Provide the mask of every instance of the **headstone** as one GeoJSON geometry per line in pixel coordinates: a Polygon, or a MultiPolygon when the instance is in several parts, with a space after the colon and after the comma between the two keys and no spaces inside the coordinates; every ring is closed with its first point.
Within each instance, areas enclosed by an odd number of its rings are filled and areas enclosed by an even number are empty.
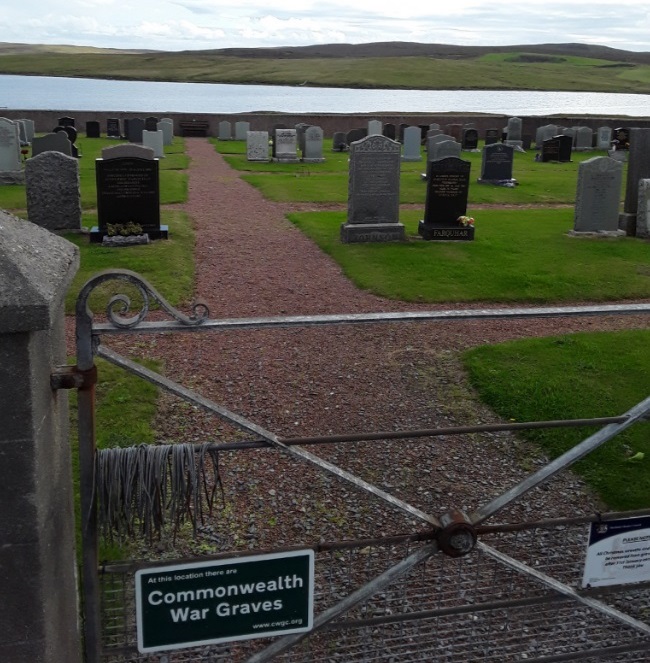
{"type": "Polygon", "coordinates": [[[485,145],[488,145],[500,142],[501,138],[501,130],[497,128],[486,129],[485,138],[485,145]]]}
{"type": "Polygon", "coordinates": [[[101,138],[100,127],[100,123],[97,121],[86,121],[86,134],[87,138],[101,138]]]}
{"type": "Polygon", "coordinates": [[[21,121],[24,123],[27,137],[27,141],[30,143],[32,142],[35,135],[35,124],[33,120],[29,119],[22,119],[21,121]]]}
{"type": "Polygon", "coordinates": [[[306,163],[319,163],[325,161],[323,154],[323,131],[321,127],[317,126],[309,126],[304,133],[304,144],[302,161],[306,163]]]}
{"type": "Polygon", "coordinates": [[[604,150],[609,150],[611,146],[612,138],[612,131],[611,127],[605,126],[600,126],[597,131],[597,141],[596,145],[597,149],[604,150]]]}
{"type": "Polygon", "coordinates": [[[107,128],[106,133],[108,138],[121,138],[120,122],[119,118],[107,118],[107,128]]]}
{"type": "Polygon", "coordinates": [[[169,146],[173,144],[173,123],[162,120],[157,123],[157,130],[162,132],[163,138],[163,146],[169,146]]]}
{"type": "Polygon", "coordinates": [[[175,135],[174,126],[174,120],[171,118],[161,118],[160,123],[168,124],[170,126],[172,137],[175,135]]]}
{"type": "Polygon", "coordinates": [[[153,132],[157,131],[158,118],[153,116],[149,116],[144,119],[144,130],[153,132]]]}
{"type": "Polygon", "coordinates": [[[247,132],[250,131],[250,122],[243,121],[239,121],[235,123],[235,140],[247,140],[247,132]]]}
{"type": "Polygon", "coordinates": [[[420,127],[412,126],[406,129],[404,133],[404,150],[401,161],[410,162],[422,161],[421,148],[421,132],[420,127]]]}
{"type": "Polygon", "coordinates": [[[641,179],[650,179],[650,129],[644,128],[632,128],[629,132],[629,152],[623,213],[619,220],[619,227],[626,231],[629,236],[634,236],[636,229],[636,219],[638,200],[639,183],[641,179]]]}
{"type": "Polygon", "coordinates": [[[458,123],[454,123],[445,125],[445,133],[451,136],[457,141],[461,141],[461,136],[463,125],[458,123]]]}
{"type": "Polygon", "coordinates": [[[434,161],[451,157],[455,157],[459,158],[461,153],[461,144],[453,140],[445,140],[430,144],[427,156],[429,161],[434,161]]]}
{"type": "Polygon", "coordinates": [[[349,147],[353,142],[356,142],[368,136],[366,128],[357,128],[351,130],[347,132],[346,136],[346,140],[349,147]]]}
{"type": "Polygon", "coordinates": [[[28,221],[52,231],[69,230],[80,230],[82,216],[80,196],[79,163],[77,159],[55,151],[47,151],[28,159],[25,165],[25,178],[28,221]]]}
{"type": "Polygon", "coordinates": [[[514,147],[500,143],[495,143],[484,147],[482,154],[482,161],[481,174],[478,181],[482,183],[491,183],[514,184],[513,176],[514,147]]]}
{"type": "Polygon", "coordinates": [[[276,129],[275,134],[275,160],[287,163],[299,163],[297,152],[297,133],[296,129],[276,129]]]}
{"type": "Polygon", "coordinates": [[[368,135],[383,135],[383,125],[382,121],[378,120],[368,120],[368,135]]]}
{"type": "Polygon", "coordinates": [[[106,161],[107,160],[117,158],[125,158],[154,159],[154,149],[140,145],[128,143],[117,145],[111,147],[103,148],[101,154],[101,158],[106,161]]]}
{"type": "Polygon", "coordinates": [[[299,123],[294,126],[296,133],[296,139],[298,148],[302,156],[304,156],[305,146],[305,132],[311,125],[307,123],[299,123]]]}
{"type": "Polygon", "coordinates": [[[474,128],[463,128],[461,136],[461,149],[467,151],[476,151],[478,148],[478,131],[474,128]]]}
{"type": "Polygon", "coordinates": [[[346,136],[346,132],[336,132],[333,134],[332,145],[332,151],[337,152],[342,152],[347,151],[348,145],[346,136]]]}
{"type": "Polygon", "coordinates": [[[540,126],[536,131],[535,141],[537,149],[541,149],[543,142],[558,135],[558,129],[557,125],[551,124],[540,126]]]}
{"type": "Polygon", "coordinates": [[[70,116],[66,116],[59,118],[57,122],[59,126],[70,126],[74,127],[75,125],[75,118],[69,117],[70,116]]]}
{"type": "Polygon", "coordinates": [[[109,225],[119,228],[126,228],[131,224],[140,228],[142,233],[147,233],[152,240],[168,236],[168,227],[160,225],[159,174],[159,160],[153,159],[130,157],[120,157],[108,159],[96,159],[97,202],[98,226],[91,230],[91,241],[98,242],[110,233],[109,225]]]}
{"type": "Polygon", "coordinates": [[[616,148],[616,150],[630,150],[630,129],[626,127],[619,127],[614,129],[613,133],[613,137],[612,141],[616,148]]]}
{"type": "Polygon", "coordinates": [[[574,221],[574,232],[611,232],[615,234],[618,230],[619,208],[623,168],[623,164],[608,157],[594,157],[581,163],[578,168],[578,177],[574,221]]]}
{"type": "Polygon", "coordinates": [[[382,134],[386,137],[392,140],[395,140],[397,135],[396,126],[392,123],[385,123],[383,127],[382,134]]]}
{"type": "Polygon", "coordinates": [[[427,166],[427,189],[424,218],[419,224],[418,233],[426,240],[474,240],[474,228],[470,226],[461,226],[458,221],[459,217],[466,215],[471,163],[456,157],[450,157],[445,159],[429,162],[427,166]]]}
{"type": "Polygon", "coordinates": [[[153,131],[143,130],[142,146],[148,147],[154,150],[154,154],[155,158],[165,158],[163,144],[163,135],[162,131],[153,131]]]}
{"type": "Polygon", "coordinates": [[[68,156],[72,156],[72,145],[65,132],[57,132],[55,133],[50,133],[40,137],[35,137],[32,143],[32,158],[46,151],[55,151],[60,152],[68,156]]]}
{"type": "Polygon", "coordinates": [[[529,134],[523,134],[522,137],[522,147],[523,151],[526,151],[531,149],[532,143],[532,136],[529,134]]]}
{"type": "Polygon", "coordinates": [[[53,129],[54,133],[62,132],[66,134],[71,143],[74,145],[78,136],[77,130],[74,126],[70,125],[63,126],[58,126],[53,129]]]}
{"type": "Polygon", "coordinates": [[[636,237],[643,239],[650,239],[650,179],[641,179],[639,182],[639,193],[636,220],[636,237]]]}
{"type": "Polygon", "coordinates": [[[0,117],[0,184],[10,184],[21,183],[24,177],[22,170],[20,144],[19,134],[17,126],[13,121],[6,118],[0,117]]]}
{"type": "Polygon", "coordinates": [[[425,139],[425,143],[426,145],[426,140],[431,137],[433,137],[437,135],[441,135],[445,132],[439,129],[429,129],[426,133],[425,139]]]}
{"type": "Polygon", "coordinates": [[[593,141],[593,131],[590,127],[582,126],[577,129],[576,134],[576,138],[575,151],[587,151],[592,149],[593,141]]]}
{"type": "Polygon", "coordinates": [[[218,123],[218,140],[232,140],[232,126],[230,122],[225,120],[218,123]]]}
{"type": "Polygon", "coordinates": [[[432,130],[440,130],[441,126],[437,123],[430,123],[429,125],[429,129],[432,130]]]}
{"type": "Polygon", "coordinates": [[[248,131],[246,140],[247,142],[247,160],[253,162],[269,162],[269,135],[267,131],[248,131]]]}
{"type": "Polygon", "coordinates": [[[144,119],[140,118],[131,118],[126,125],[127,136],[127,140],[132,143],[142,143],[142,137],[144,129],[145,124],[144,119]]]}
{"type": "Polygon", "coordinates": [[[512,117],[508,119],[506,131],[507,135],[506,144],[510,145],[516,149],[520,149],[523,150],[522,131],[522,122],[521,118],[516,117],[512,117]]]}
{"type": "Polygon", "coordinates": [[[403,143],[404,139],[404,132],[405,130],[409,125],[405,123],[400,123],[400,124],[398,128],[398,139],[400,143],[403,143]]]}
{"type": "Polygon", "coordinates": [[[564,162],[570,162],[571,160],[572,140],[570,136],[564,135],[559,135],[545,141],[542,146],[542,161],[545,162],[551,161],[564,162]]]}
{"type": "Polygon", "coordinates": [[[399,221],[399,192],[401,147],[400,143],[379,135],[373,135],[352,143],[350,147],[348,207],[347,223],[341,225],[341,241],[345,243],[403,240],[405,236],[404,226],[399,221]]]}
{"type": "MultiPolygon", "coordinates": [[[[455,139],[449,135],[440,133],[433,136],[427,138],[426,145],[427,160],[431,160],[433,157],[434,147],[435,145],[445,141],[450,141],[455,142],[455,139]]],[[[460,150],[460,143],[459,145],[459,152],[460,150]]]]}
{"type": "Polygon", "coordinates": [[[122,136],[126,139],[128,140],[129,132],[130,119],[126,118],[127,119],[122,120],[123,133],[122,136]]]}
{"type": "Polygon", "coordinates": [[[21,146],[27,146],[29,143],[27,136],[26,126],[22,120],[14,120],[14,122],[18,128],[19,140],[21,146]]]}

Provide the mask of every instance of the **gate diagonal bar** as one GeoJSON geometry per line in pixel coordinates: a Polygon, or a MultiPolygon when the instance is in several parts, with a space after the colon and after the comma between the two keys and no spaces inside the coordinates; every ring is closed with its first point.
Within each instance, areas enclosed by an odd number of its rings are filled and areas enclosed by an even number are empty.
{"type": "MultiPolygon", "coordinates": [[[[650,314],[650,303],[588,306],[437,310],[433,311],[211,319],[207,307],[198,302],[189,316],[177,311],[142,277],[125,269],[96,274],[82,289],[77,300],[77,372],[80,377],[79,422],[83,540],[86,663],[193,663],[197,661],[254,663],[278,659],[292,663],[374,661],[437,661],[440,653],[447,663],[478,660],[496,663],[525,660],[549,663],[556,661],[646,661],[650,643],[650,583],[617,592],[592,592],[587,596],[573,588],[581,575],[578,562],[586,544],[586,532],[577,529],[579,519],[547,521],[544,541],[571,552],[560,566],[546,555],[535,570],[518,558],[538,551],[535,526],[525,523],[486,526],[481,523],[633,424],[649,416],[650,397],[621,416],[580,421],[580,425],[608,425],[501,496],[452,524],[475,536],[471,547],[458,557],[447,549],[439,533],[446,528],[452,511],[438,519],[301,448],[298,444],[353,441],[358,435],[284,439],[249,420],[101,345],[101,335],[193,331],[225,331],[337,325],[625,315],[650,314]],[[93,357],[99,356],[262,439],[232,447],[269,446],[309,463],[427,523],[429,529],[421,537],[412,533],[359,544],[342,542],[319,549],[321,556],[330,556],[328,564],[320,566],[315,601],[319,611],[313,631],[271,639],[250,640],[152,656],[135,652],[134,590],[132,568],[148,563],[127,561],[105,567],[99,575],[96,505],[93,357]],[[92,289],[112,279],[127,282],[142,300],[139,311],[130,315],[131,302],[126,294],[112,297],[106,310],[107,322],[94,322],[88,303],[92,289]],[[587,638],[578,642],[552,629],[578,620],[587,638]],[[152,298],[172,320],[146,321],[152,298]],[[621,610],[622,596],[635,598],[621,610]],[[574,529],[567,544],[567,527],[574,529]]],[[[409,431],[420,436],[472,432],[480,427],[409,431]]],[[[529,422],[537,425],[578,425],[574,422],[529,422]]],[[[358,439],[382,439],[382,433],[364,433],[358,439]]],[[[408,432],[384,435],[404,438],[408,432]]]]}

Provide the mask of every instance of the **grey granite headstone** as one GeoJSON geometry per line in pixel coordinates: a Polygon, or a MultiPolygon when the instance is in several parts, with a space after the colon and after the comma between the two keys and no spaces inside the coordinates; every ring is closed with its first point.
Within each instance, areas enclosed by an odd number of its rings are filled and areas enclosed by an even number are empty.
{"type": "Polygon", "coordinates": [[[250,131],[250,123],[246,121],[239,121],[235,123],[235,140],[246,140],[247,136],[247,132],[250,131]]]}
{"type": "Polygon", "coordinates": [[[638,201],[639,180],[644,179],[650,179],[650,129],[642,128],[632,128],[629,132],[629,151],[627,176],[625,194],[624,211],[619,220],[619,227],[626,231],[628,235],[633,236],[636,230],[636,217],[638,201]]]}
{"type": "Polygon", "coordinates": [[[414,126],[410,126],[405,129],[404,134],[404,139],[402,161],[409,162],[422,161],[421,148],[421,131],[420,127],[414,126]]]}
{"type": "Polygon", "coordinates": [[[321,127],[317,126],[309,126],[304,131],[303,139],[304,143],[303,152],[303,162],[308,163],[317,163],[325,161],[323,154],[323,131],[321,127]]]}
{"type": "Polygon", "coordinates": [[[515,149],[523,151],[522,144],[523,144],[522,137],[522,119],[517,117],[512,117],[508,119],[506,130],[507,136],[505,143],[515,148],[515,149]]]}
{"type": "Polygon", "coordinates": [[[78,160],[74,158],[55,151],[48,151],[27,160],[25,167],[25,176],[28,220],[49,230],[79,230],[81,226],[82,212],[81,213],[79,170],[78,160]]]}
{"type": "Polygon", "coordinates": [[[164,158],[163,137],[163,131],[152,131],[144,130],[142,136],[142,143],[143,147],[148,147],[154,150],[154,158],[164,158]]]}
{"type": "Polygon", "coordinates": [[[57,132],[55,133],[50,133],[40,137],[35,137],[32,143],[32,158],[43,152],[50,151],[57,151],[67,155],[68,156],[72,156],[72,145],[65,132],[57,132]]]}
{"type": "Polygon", "coordinates": [[[344,132],[336,132],[333,134],[332,145],[332,151],[337,152],[342,152],[347,151],[348,147],[347,140],[347,134],[344,132]]]}
{"type": "Polygon", "coordinates": [[[104,148],[102,149],[101,158],[105,160],[116,158],[131,158],[154,159],[155,156],[153,148],[135,144],[122,144],[104,148]]]}
{"type": "Polygon", "coordinates": [[[594,157],[579,164],[574,221],[574,232],[617,232],[623,167],[622,163],[607,157],[594,157]]]}
{"type": "Polygon", "coordinates": [[[593,130],[589,127],[582,126],[577,128],[576,132],[576,136],[575,151],[588,151],[593,149],[593,130]]]}
{"type": "Polygon", "coordinates": [[[609,150],[611,146],[612,136],[612,131],[611,127],[607,126],[600,126],[597,131],[597,148],[601,150],[609,150]]]}
{"type": "Polygon", "coordinates": [[[494,183],[499,182],[503,183],[514,182],[512,178],[514,155],[514,149],[512,146],[500,143],[494,143],[484,147],[482,154],[482,159],[481,174],[478,181],[484,183],[494,183]]]}
{"type": "Polygon", "coordinates": [[[401,150],[400,143],[380,135],[373,135],[352,143],[350,147],[348,204],[347,223],[341,225],[341,241],[346,243],[403,240],[405,236],[404,226],[399,221],[399,197],[401,150]]]}
{"type": "Polygon", "coordinates": [[[378,120],[368,120],[368,136],[373,135],[383,135],[383,125],[382,121],[378,120]]]}
{"type": "Polygon", "coordinates": [[[28,145],[28,141],[26,129],[24,122],[21,120],[14,120],[14,122],[18,128],[19,137],[20,145],[24,146],[28,145]]]}
{"type": "Polygon", "coordinates": [[[639,182],[639,194],[637,207],[636,224],[636,238],[650,239],[650,179],[641,179],[639,182]]]}
{"type": "Polygon", "coordinates": [[[221,121],[218,125],[218,140],[232,140],[232,124],[228,121],[221,121]]]}
{"type": "Polygon", "coordinates": [[[428,161],[434,161],[450,157],[460,157],[461,151],[461,144],[454,140],[444,140],[431,144],[428,156],[428,161]]]}
{"type": "MultiPolygon", "coordinates": [[[[456,141],[453,137],[447,134],[439,133],[438,134],[431,136],[426,139],[426,144],[427,160],[431,160],[434,147],[436,144],[446,141],[456,141]]],[[[460,143],[459,148],[460,150],[460,143]]]]}
{"type": "Polygon", "coordinates": [[[22,172],[19,131],[18,125],[11,120],[0,117],[0,175],[2,176],[1,183],[6,176],[6,181],[10,183],[14,182],[15,177],[22,181],[22,172]]]}
{"type": "Polygon", "coordinates": [[[558,129],[557,125],[553,124],[547,124],[539,127],[536,131],[535,141],[537,148],[541,149],[543,142],[553,137],[558,134],[558,129]]]}
{"type": "Polygon", "coordinates": [[[247,160],[253,162],[257,161],[262,162],[269,162],[269,135],[267,131],[247,131],[247,160]]]}
{"type": "Polygon", "coordinates": [[[299,163],[297,152],[297,129],[276,129],[275,134],[275,160],[287,163],[299,163]]]}
{"type": "Polygon", "coordinates": [[[429,129],[432,130],[440,130],[440,126],[439,123],[435,123],[435,122],[429,124],[429,129]]]}
{"type": "Polygon", "coordinates": [[[35,124],[33,120],[29,119],[22,119],[21,121],[24,123],[27,136],[27,142],[31,143],[35,135],[35,124]]]}

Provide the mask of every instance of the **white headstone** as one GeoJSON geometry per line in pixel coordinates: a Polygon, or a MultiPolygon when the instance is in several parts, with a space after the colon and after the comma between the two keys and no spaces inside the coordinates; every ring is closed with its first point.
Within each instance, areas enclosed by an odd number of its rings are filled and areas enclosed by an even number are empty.
{"type": "Polygon", "coordinates": [[[409,162],[422,161],[421,148],[421,141],[422,133],[419,126],[409,126],[404,131],[404,137],[402,161],[409,162]]]}
{"type": "Polygon", "coordinates": [[[246,138],[247,144],[247,161],[254,161],[269,162],[269,135],[267,131],[249,131],[246,138]]]}
{"type": "Polygon", "coordinates": [[[243,121],[239,121],[235,123],[235,140],[246,140],[247,136],[247,132],[250,131],[250,123],[243,121]]]}
{"type": "Polygon", "coordinates": [[[611,148],[612,138],[612,128],[607,126],[600,126],[597,131],[597,148],[601,150],[608,150],[611,148]]]}
{"type": "Polygon", "coordinates": [[[218,136],[219,140],[232,140],[232,127],[230,121],[221,121],[218,125],[218,136]]]}
{"type": "Polygon", "coordinates": [[[173,144],[173,122],[169,121],[162,120],[157,123],[158,132],[161,131],[163,136],[163,146],[169,146],[173,144]]]}
{"type": "Polygon", "coordinates": [[[310,126],[304,130],[304,143],[303,162],[310,163],[316,163],[325,161],[323,154],[323,130],[318,126],[310,126]]]}
{"type": "Polygon", "coordinates": [[[163,131],[151,131],[143,130],[142,146],[148,147],[154,150],[154,158],[164,158],[163,137],[163,131]]]}
{"type": "Polygon", "coordinates": [[[296,129],[275,129],[275,153],[277,161],[294,162],[298,162],[299,160],[297,154],[297,133],[296,129]]]}
{"type": "Polygon", "coordinates": [[[368,120],[368,135],[382,135],[383,125],[382,121],[378,120],[368,120]]]}

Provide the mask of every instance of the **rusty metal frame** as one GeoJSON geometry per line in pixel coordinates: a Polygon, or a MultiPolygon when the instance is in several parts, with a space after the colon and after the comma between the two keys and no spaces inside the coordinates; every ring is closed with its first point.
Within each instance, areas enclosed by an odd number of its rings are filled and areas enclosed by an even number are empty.
{"type": "MultiPolygon", "coordinates": [[[[484,521],[633,424],[649,416],[650,397],[619,417],[575,422],[548,422],[555,425],[578,425],[608,423],[604,428],[513,488],[468,516],[455,511],[437,516],[426,513],[301,448],[299,442],[319,442],[320,438],[284,439],[186,388],[100,345],[100,336],[124,333],[157,333],[163,331],[213,331],[323,325],[392,323],[490,319],[513,319],[563,316],[626,315],[650,313],[650,304],[598,306],[489,309],[310,316],[293,316],[219,320],[210,320],[207,306],[198,302],[189,317],[177,311],[142,276],[127,270],[101,272],[86,283],[79,294],[76,309],[77,366],[54,372],[52,382],[54,388],[77,388],[79,393],[79,441],[82,536],[83,545],[82,562],[85,655],[87,663],[98,663],[101,656],[101,621],[99,608],[98,545],[95,481],[96,462],[94,403],[94,357],[100,356],[255,435],[258,439],[249,444],[275,447],[292,456],[316,466],[425,522],[433,533],[433,540],[315,619],[315,628],[324,627],[332,620],[442,549],[452,556],[467,554],[478,544],[484,552],[554,588],[563,595],[582,600],[571,588],[535,573],[531,569],[477,541],[477,530],[484,521]],[[139,311],[129,316],[131,303],[127,295],[119,294],[111,298],[106,309],[106,322],[96,323],[88,304],[91,291],[108,281],[120,281],[135,288],[141,299],[139,311]],[[153,300],[173,320],[145,322],[153,300]]],[[[310,634],[282,637],[250,659],[250,663],[270,660],[310,634]]],[[[650,633],[650,627],[589,598],[591,607],[622,621],[645,634],[650,633]]],[[[440,431],[415,431],[420,435],[446,434],[440,431]]],[[[410,437],[414,431],[406,431],[390,437],[410,437]]],[[[373,439],[382,439],[382,433],[373,433],[373,439]]],[[[334,436],[351,440],[359,436],[334,436]]],[[[534,422],[538,428],[545,422],[534,422]]]]}

